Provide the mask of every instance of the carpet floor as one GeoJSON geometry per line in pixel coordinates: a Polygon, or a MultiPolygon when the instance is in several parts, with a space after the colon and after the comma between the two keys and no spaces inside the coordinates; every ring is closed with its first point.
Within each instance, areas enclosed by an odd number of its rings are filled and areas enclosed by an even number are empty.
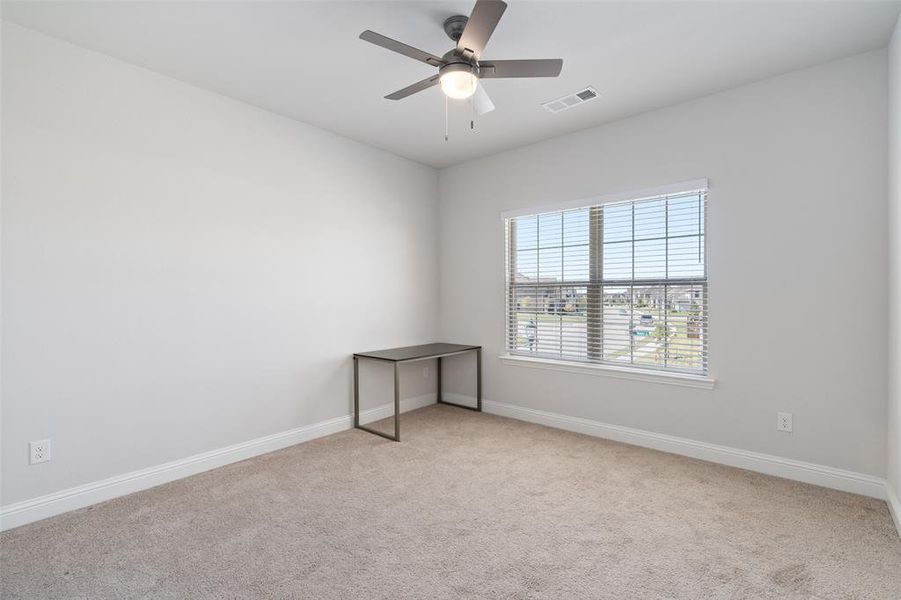
{"type": "Polygon", "coordinates": [[[404,441],[396,444],[361,431],[343,432],[5,532],[0,537],[0,598],[12,599],[316,599],[532,599],[901,599],[901,543],[885,504],[881,501],[494,416],[443,406],[430,406],[402,415],[404,441]]]}

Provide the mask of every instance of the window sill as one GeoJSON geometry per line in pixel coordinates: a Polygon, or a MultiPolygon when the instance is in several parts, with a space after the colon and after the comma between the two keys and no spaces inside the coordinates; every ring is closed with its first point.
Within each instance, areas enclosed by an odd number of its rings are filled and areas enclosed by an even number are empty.
{"type": "Polygon", "coordinates": [[[505,354],[498,357],[504,364],[515,366],[536,368],[633,380],[701,389],[714,389],[716,380],[710,377],[659,371],[627,367],[620,367],[613,365],[580,363],[543,358],[505,354]]]}

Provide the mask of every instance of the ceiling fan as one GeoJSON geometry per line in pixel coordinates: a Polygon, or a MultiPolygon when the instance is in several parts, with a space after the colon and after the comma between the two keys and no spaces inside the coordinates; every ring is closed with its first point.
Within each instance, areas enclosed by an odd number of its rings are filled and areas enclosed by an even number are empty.
{"type": "Polygon", "coordinates": [[[480,79],[499,78],[557,77],[562,69],[563,59],[482,60],[481,55],[507,6],[505,2],[498,0],[477,0],[470,16],[454,15],[445,20],[443,26],[447,35],[457,46],[440,57],[368,30],[360,34],[361,39],[438,68],[437,74],[385,96],[386,100],[399,100],[439,84],[445,95],[453,99],[464,99],[472,97],[473,108],[479,115],[494,110],[494,105],[480,84],[480,79]]]}

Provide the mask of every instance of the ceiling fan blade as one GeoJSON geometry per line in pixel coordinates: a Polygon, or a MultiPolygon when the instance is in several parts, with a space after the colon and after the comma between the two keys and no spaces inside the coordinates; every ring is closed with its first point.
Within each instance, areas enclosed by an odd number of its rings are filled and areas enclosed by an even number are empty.
{"type": "Polygon", "coordinates": [[[439,57],[405,44],[372,31],[366,30],[360,34],[359,38],[387,49],[401,54],[433,66],[440,66],[446,63],[439,57]]]}
{"type": "Polygon", "coordinates": [[[478,60],[507,6],[505,2],[498,0],[477,0],[462,34],[457,44],[457,50],[465,55],[468,51],[478,60]]]}
{"type": "Polygon", "coordinates": [[[477,87],[475,92],[473,95],[472,100],[475,112],[480,116],[494,110],[495,106],[481,83],[477,87]]]}
{"type": "Polygon", "coordinates": [[[563,63],[563,59],[526,59],[522,60],[508,60],[486,61],[479,63],[479,78],[508,78],[531,77],[556,77],[560,74],[563,63]]]}
{"type": "Polygon", "coordinates": [[[407,97],[411,95],[429,88],[439,83],[439,77],[437,74],[429,78],[425,79],[406,87],[384,97],[390,100],[399,100],[407,97]]]}

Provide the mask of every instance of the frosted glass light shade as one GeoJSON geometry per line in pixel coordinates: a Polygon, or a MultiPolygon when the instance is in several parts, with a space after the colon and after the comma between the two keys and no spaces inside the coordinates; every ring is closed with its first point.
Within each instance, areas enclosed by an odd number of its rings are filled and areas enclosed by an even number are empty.
{"type": "Polygon", "coordinates": [[[478,84],[478,78],[472,72],[460,70],[443,73],[440,77],[440,86],[445,95],[453,99],[466,99],[473,95],[478,84]]]}

